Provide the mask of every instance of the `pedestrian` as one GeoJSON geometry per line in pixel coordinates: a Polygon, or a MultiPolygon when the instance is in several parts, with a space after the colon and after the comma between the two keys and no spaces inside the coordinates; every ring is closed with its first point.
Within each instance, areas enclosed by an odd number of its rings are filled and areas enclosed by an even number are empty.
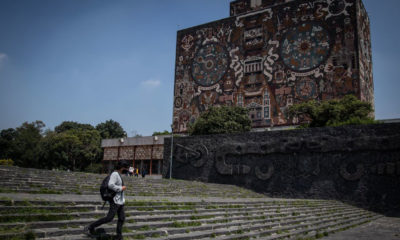
{"type": "Polygon", "coordinates": [[[136,178],[138,178],[139,172],[139,168],[136,168],[135,170],[135,174],[136,178]]]}
{"type": "Polygon", "coordinates": [[[141,170],[142,178],[145,178],[146,172],[145,168],[142,168],[141,170]]]}
{"type": "Polygon", "coordinates": [[[131,165],[129,168],[129,176],[133,176],[134,169],[131,165]]]}
{"type": "Polygon", "coordinates": [[[116,213],[118,215],[118,219],[116,231],[117,235],[115,239],[119,240],[123,239],[122,234],[122,227],[125,221],[124,204],[125,203],[124,192],[127,189],[120,174],[124,174],[128,172],[129,164],[125,161],[119,161],[116,166],[115,171],[110,175],[110,179],[108,183],[108,188],[116,193],[112,200],[109,201],[110,207],[107,216],[96,221],[91,224],[85,228],[85,232],[89,237],[94,237],[95,233],[95,229],[99,226],[103,224],[111,222],[114,218],[116,213]]]}

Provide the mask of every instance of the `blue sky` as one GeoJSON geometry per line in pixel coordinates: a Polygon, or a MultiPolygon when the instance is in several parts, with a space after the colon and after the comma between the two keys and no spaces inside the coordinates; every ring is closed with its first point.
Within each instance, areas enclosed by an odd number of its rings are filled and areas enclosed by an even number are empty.
{"type": "MultiPolygon", "coordinates": [[[[178,30],[224,18],[229,16],[229,0],[121,0],[117,1],[97,0],[0,0],[0,129],[19,127],[25,121],[43,120],[47,128],[52,129],[63,121],[75,121],[94,125],[112,119],[119,122],[130,136],[135,132],[144,135],[149,135],[156,131],[169,130],[172,119],[172,111],[176,34],[178,30]]],[[[398,77],[400,49],[398,45],[400,38],[398,23],[399,0],[363,0],[371,21],[376,113],[376,119],[400,118],[400,82],[398,77]]]]}

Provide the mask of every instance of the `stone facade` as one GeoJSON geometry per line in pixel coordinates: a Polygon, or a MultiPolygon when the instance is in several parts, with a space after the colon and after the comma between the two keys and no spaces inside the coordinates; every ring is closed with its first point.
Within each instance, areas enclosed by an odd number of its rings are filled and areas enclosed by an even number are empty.
{"type": "Polygon", "coordinates": [[[103,160],[109,161],[107,160],[118,160],[118,148],[116,147],[111,147],[107,148],[104,148],[104,151],[103,160]]]}
{"type": "Polygon", "coordinates": [[[361,0],[239,0],[231,3],[231,17],[210,23],[178,31],[177,36],[173,120],[173,131],[177,133],[185,133],[189,123],[193,123],[200,114],[211,106],[224,105],[236,105],[248,108],[253,128],[260,128],[298,124],[303,119],[292,119],[288,117],[287,112],[289,106],[309,100],[327,100],[353,94],[363,101],[374,103],[369,20],[361,0]]]}
{"type": "Polygon", "coordinates": [[[136,158],[139,159],[149,159],[151,158],[151,154],[152,148],[151,146],[139,146],[141,147],[137,147],[136,152],[136,158]]]}
{"type": "Polygon", "coordinates": [[[112,170],[116,161],[121,160],[125,160],[129,162],[133,167],[146,170],[147,174],[161,174],[162,161],[163,157],[163,152],[164,136],[151,136],[147,137],[126,138],[121,141],[121,139],[107,139],[102,141],[102,146],[104,149],[103,164],[105,173],[112,170]]]}
{"type": "MultiPolygon", "coordinates": [[[[219,135],[184,137],[174,139],[173,165],[172,174],[173,178],[199,181],[240,185],[274,197],[319,198],[336,199],[354,202],[372,209],[383,211],[396,211],[400,213],[400,155],[400,123],[359,126],[352,126],[264,132],[229,135],[219,135]]],[[[170,140],[166,139],[164,149],[164,176],[169,178],[170,140]]]]}

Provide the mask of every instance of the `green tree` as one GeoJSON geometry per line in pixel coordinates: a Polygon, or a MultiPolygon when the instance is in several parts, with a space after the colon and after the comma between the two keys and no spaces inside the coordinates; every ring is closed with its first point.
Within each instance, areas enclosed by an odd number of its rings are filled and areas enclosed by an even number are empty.
{"type": "Polygon", "coordinates": [[[59,168],[64,170],[69,169],[74,170],[79,155],[80,147],[82,144],[78,137],[72,134],[68,131],[59,133],[53,132],[48,134],[41,143],[42,147],[42,165],[41,167],[50,169],[55,168],[59,168]]]}
{"type": "Polygon", "coordinates": [[[71,129],[60,133],[54,132],[48,132],[41,143],[42,152],[41,157],[42,168],[50,168],[48,169],[56,168],[76,170],[82,171],[92,164],[96,164],[100,162],[101,158],[101,149],[100,145],[101,139],[99,132],[96,130],[71,129]]]}
{"type": "Polygon", "coordinates": [[[251,121],[248,115],[248,110],[244,108],[235,106],[221,106],[217,107],[210,107],[207,111],[203,112],[193,125],[189,125],[189,134],[192,135],[222,134],[223,133],[237,133],[249,131],[251,130],[251,121]]]}
{"type": "Polygon", "coordinates": [[[162,131],[164,132],[156,132],[158,131],[153,132],[152,136],[157,136],[166,135],[170,135],[171,133],[167,130],[162,131]]]}
{"type": "Polygon", "coordinates": [[[82,130],[84,131],[71,130],[70,133],[78,137],[81,143],[80,147],[79,152],[78,162],[76,163],[76,167],[82,171],[87,168],[90,164],[100,163],[102,155],[101,142],[101,136],[97,130],[82,130]]]}
{"type": "Polygon", "coordinates": [[[126,133],[122,127],[119,123],[111,119],[103,123],[101,123],[96,126],[96,130],[98,130],[102,139],[119,138],[126,136],[126,133]]]}
{"type": "Polygon", "coordinates": [[[59,125],[55,127],[55,132],[59,133],[67,131],[73,129],[89,130],[93,130],[95,129],[92,125],[88,124],[84,124],[72,121],[64,121],[59,125]]]}
{"type": "Polygon", "coordinates": [[[23,167],[38,167],[39,164],[40,146],[39,144],[42,138],[42,132],[45,125],[42,121],[36,121],[31,123],[26,122],[16,129],[16,133],[15,138],[13,142],[13,151],[11,156],[14,161],[15,165],[23,167]]]}
{"type": "Polygon", "coordinates": [[[7,129],[5,129],[0,132],[0,159],[6,159],[11,158],[14,150],[14,141],[16,137],[17,133],[15,129],[11,128],[7,129]]]}
{"type": "Polygon", "coordinates": [[[370,103],[365,102],[358,100],[354,95],[348,95],[340,99],[336,99],[325,101],[316,101],[314,100],[294,105],[289,108],[289,116],[298,118],[304,122],[309,122],[302,126],[309,127],[338,126],[345,125],[368,124],[378,122],[370,117],[373,109],[370,103]]]}

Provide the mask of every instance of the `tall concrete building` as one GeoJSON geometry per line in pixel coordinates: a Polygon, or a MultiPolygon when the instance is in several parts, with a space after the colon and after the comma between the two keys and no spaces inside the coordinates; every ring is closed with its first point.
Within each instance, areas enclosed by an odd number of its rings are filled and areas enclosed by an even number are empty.
{"type": "Polygon", "coordinates": [[[342,97],[348,94],[353,94],[363,101],[374,103],[370,30],[369,18],[361,0],[237,0],[230,3],[230,17],[202,25],[178,31],[177,37],[173,118],[173,132],[178,133],[185,133],[189,123],[194,122],[202,112],[215,105],[234,105],[248,108],[253,128],[264,128],[297,124],[299,120],[289,118],[287,112],[289,106],[313,99],[320,101],[342,97]]]}

